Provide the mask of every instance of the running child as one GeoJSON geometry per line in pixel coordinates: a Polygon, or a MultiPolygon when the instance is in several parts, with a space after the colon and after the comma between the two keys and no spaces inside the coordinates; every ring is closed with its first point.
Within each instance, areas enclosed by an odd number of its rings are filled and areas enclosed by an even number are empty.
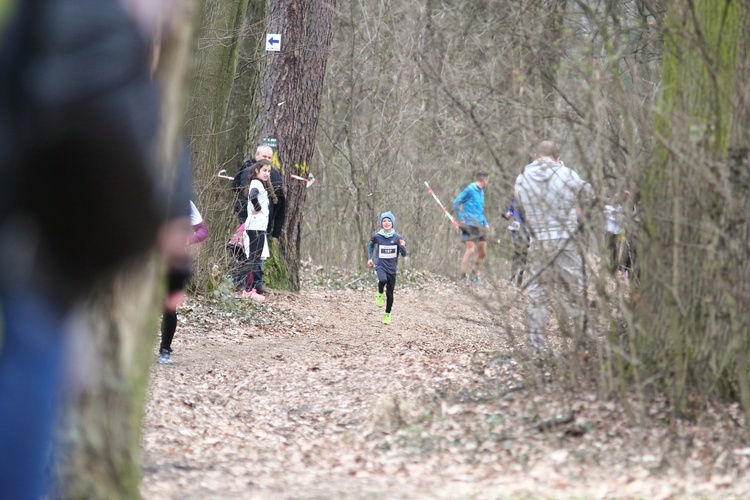
{"type": "Polygon", "coordinates": [[[386,308],[381,322],[386,325],[391,323],[391,316],[398,263],[398,253],[405,257],[407,253],[404,239],[394,230],[395,222],[395,216],[388,210],[379,216],[381,229],[374,234],[368,246],[368,267],[374,267],[378,277],[378,292],[376,296],[376,306],[380,308],[385,304],[386,308]],[[377,259],[373,260],[374,247],[378,245],[377,259]]]}

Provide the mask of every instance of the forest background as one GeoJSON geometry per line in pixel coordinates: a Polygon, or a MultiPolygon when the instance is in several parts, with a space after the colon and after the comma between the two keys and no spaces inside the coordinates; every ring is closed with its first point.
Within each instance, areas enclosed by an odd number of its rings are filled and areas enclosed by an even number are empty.
{"type": "MultiPolygon", "coordinates": [[[[184,22],[160,58],[168,106],[172,110],[163,150],[169,152],[182,122],[190,142],[194,172],[194,198],[212,232],[196,261],[196,291],[227,295],[228,257],[225,246],[237,224],[228,180],[216,176],[221,169],[232,175],[263,140],[275,140],[274,166],[282,171],[287,201],[285,228],[266,267],[269,287],[299,291],[299,267],[302,259],[327,268],[362,269],[366,246],[381,211],[392,210],[398,218],[397,230],[408,239],[410,257],[406,267],[455,276],[460,252],[455,233],[423,186],[427,180],[446,205],[481,169],[491,173],[486,210],[494,230],[489,263],[510,254],[501,219],[516,179],[539,139],[552,139],[560,145],[562,159],[594,187],[595,201],[581,222],[595,232],[602,230],[602,206],[632,191],[639,207],[628,222],[628,231],[639,236],[640,286],[605,286],[606,275],[591,285],[600,300],[614,306],[595,354],[597,379],[603,396],[664,392],[674,418],[695,418],[710,398],[737,400],[750,412],[750,318],[742,310],[750,299],[748,125],[750,114],[748,0],[504,0],[399,2],[386,0],[336,3],[332,0],[209,0],[184,2],[184,22]],[[317,179],[310,189],[290,176],[311,174],[317,179]],[[266,50],[269,35],[280,35],[280,51],[266,50]]],[[[143,276],[159,275],[154,265],[117,282],[93,309],[100,350],[114,334],[136,362],[115,351],[105,355],[121,360],[102,377],[102,385],[77,398],[78,412],[98,400],[127,400],[125,446],[113,447],[108,437],[98,446],[78,446],[84,461],[95,463],[97,454],[110,457],[112,479],[118,481],[118,463],[133,473],[148,356],[146,349],[132,347],[144,320],[131,321],[145,306],[136,300],[143,276]],[[122,372],[130,375],[125,383],[105,383],[122,372]],[[114,313],[110,303],[127,304],[114,313]]],[[[98,418],[71,418],[73,428],[122,427],[122,421],[98,418]]],[[[570,359],[588,359],[590,351],[571,347],[570,359]]],[[[631,411],[634,421],[646,417],[646,404],[631,411]]],[[[488,279],[497,279],[498,267],[487,266],[488,279]]]]}
{"type": "Polygon", "coordinates": [[[750,298],[748,251],[748,127],[750,98],[747,1],[569,0],[494,0],[463,2],[431,1],[421,2],[310,3],[312,15],[300,33],[283,27],[294,2],[250,3],[244,12],[235,1],[205,3],[187,124],[193,146],[197,196],[215,235],[198,264],[199,276],[207,277],[227,260],[224,244],[236,224],[229,213],[233,198],[217,170],[233,171],[267,137],[278,141],[275,165],[282,170],[289,203],[284,233],[267,272],[272,286],[296,290],[300,286],[296,270],[303,258],[321,265],[355,269],[363,267],[365,250],[379,213],[388,209],[398,215],[398,231],[409,238],[410,266],[456,277],[460,251],[452,229],[422,185],[427,180],[446,205],[481,169],[491,173],[486,210],[495,232],[490,251],[507,257],[509,249],[499,216],[507,207],[515,178],[530,160],[532,147],[543,138],[558,142],[562,159],[592,185],[596,197],[580,223],[594,235],[602,235],[604,204],[623,201],[625,191],[631,192],[638,209],[626,203],[627,230],[638,248],[640,286],[610,296],[590,268],[591,289],[621,309],[621,322],[611,321],[610,349],[626,353],[615,369],[628,379],[653,380],[670,394],[678,414],[688,412],[690,393],[737,398],[750,410],[747,357],[750,322],[741,311],[750,298]],[[300,107],[318,96],[304,87],[314,74],[321,79],[319,107],[300,107]],[[281,52],[265,51],[267,33],[281,34],[281,52]],[[317,183],[308,190],[289,175],[314,173],[317,183]],[[302,85],[291,85],[295,73],[286,71],[309,60],[312,65],[298,74],[302,85]],[[235,82],[217,105],[216,82],[235,82]],[[296,87],[311,99],[289,100],[296,87]],[[309,141],[310,123],[319,121],[313,144],[309,141]],[[236,65],[226,64],[227,54],[236,54],[236,65]],[[225,68],[222,78],[207,67],[225,68]],[[330,20],[331,31],[317,31],[330,20]]]}

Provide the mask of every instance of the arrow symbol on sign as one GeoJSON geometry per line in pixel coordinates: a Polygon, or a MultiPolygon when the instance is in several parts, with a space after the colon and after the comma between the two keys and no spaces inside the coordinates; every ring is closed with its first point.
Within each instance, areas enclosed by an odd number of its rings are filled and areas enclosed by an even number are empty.
{"type": "Polygon", "coordinates": [[[272,46],[274,45],[272,44],[278,43],[281,41],[276,39],[272,37],[268,40],[268,43],[272,46]]]}

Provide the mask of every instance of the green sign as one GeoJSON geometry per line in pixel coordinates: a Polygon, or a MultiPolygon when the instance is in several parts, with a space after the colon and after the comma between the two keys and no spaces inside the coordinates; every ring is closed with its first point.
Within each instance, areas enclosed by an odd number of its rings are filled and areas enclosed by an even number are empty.
{"type": "Polygon", "coordinates": [[[265,138],[261,141],[263,145],[268,146],[272,148],[276,148],[277,146],[277,140],[274,138],[265,138]]]}

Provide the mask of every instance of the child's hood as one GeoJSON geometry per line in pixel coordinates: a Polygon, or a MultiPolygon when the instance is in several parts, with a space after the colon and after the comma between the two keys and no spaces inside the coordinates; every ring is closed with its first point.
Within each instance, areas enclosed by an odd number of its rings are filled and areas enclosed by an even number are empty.
{"type": "Polygon", "coordinates": [[[391,220],[392,226],[395,229],[396,221],[395,217],[392,212],[388,211],[387,211],[380,214],[379,219],[380,226],[382,229],[382,223],[384,218],[388,218],[391,220]]]}

